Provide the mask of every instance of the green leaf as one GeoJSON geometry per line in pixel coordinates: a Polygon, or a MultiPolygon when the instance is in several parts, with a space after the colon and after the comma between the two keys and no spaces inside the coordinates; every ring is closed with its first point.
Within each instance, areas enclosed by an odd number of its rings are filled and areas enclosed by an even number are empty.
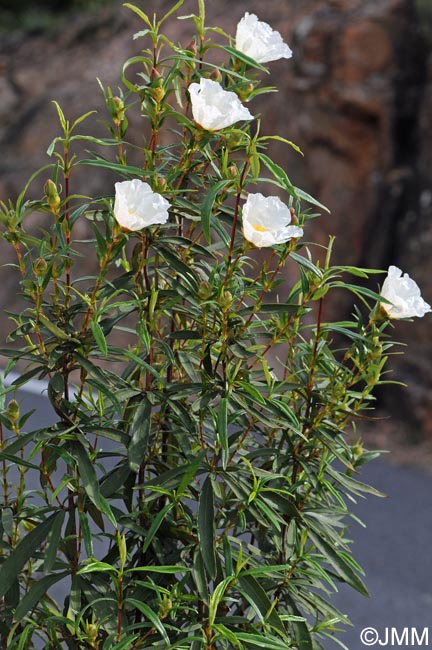
{"type": "Polygon", "coordinates": [[[123,6],[128,8],[136,14],[149,26],[150,30],[153,30],[153,25],[148,16],[141,9],[134,5],[130,3],[124,3],[123,6]]]}
{"type": "Polygon", "coordinates": [[[202,461],[205,456],[206,452],[205,450],[201,450],[191,463],[186,467],[185,472],[182,478],[176,491],[176,497],[179,499],[184,493],[191,482],[195,477],[200,467],[202,461]]]}
{"type": "Polygon", "coordinates": [[[29,611],[33,609],[43,597],[50,587],[69,575],[69,571],[63,571],[63,572],[45,576],[35,582],[19,603],[14,616],[17,621],[19,621],[23,619],[29,611]]]}
{"type": "Polygon", "coordinates": [[[238,639],[252,645],[260,648],[264,648],[270,650],[287,650],[287,645],[276,637],[272,635],[267,632],[263,635],[254,634],[239,632],[235,632],[238,639]]]}
{"type": "Polygon", "coordinates": [[[88,518],[87,513],[83,512],[79,512],[79,516],[84,544],[85,549],[88,557],[93,557],[94,553],[93,546],[93,537],[88,518]]]}
{"type": "Polygon", "coordinates": [[[94,504],[108,519],[114,527],[118,526],[116,520],[107,500],[101,495],[98,479],[93,465],[90,460],[84,447],[78,441],[71,441],[69,444],[69,450],[72,456],[76,461],[83,486],[89,498],[94,504]]]}
{"type": "Polygon", "coordinates": [[[361,579],[356,574],[348,563],[334,548],[334,547],[317,534],[310,529],[309,530],[309,536],[311,540],[322,554],[328,563],[333,567],[340,578],[360,593],[366,596],[369,596],[369,592],[361,579]]]}
{"type": "Polygon", "coordinates": [[[323,275],[322,271],[307,258],[304,257],[295,252],[291,252],[290,258],[294,260],[303,267],[310,271],[319,278],[322,279],[323,275]]]}
{"type": "Polygon", "coordinates": [[[73,341],[78,342],[78,341],[65,332],[52,322],[43,313],[39,312],[38,317],[39,315],[39,320],[46,328],[53,335],[60,340],[65,341],[73,341]]]}
{"type": "Polygon", "coordinates": [[[79,161],[79,165],[99,167],[101,168],[110,170],[117,173],[121,173],[125,175],[130,175],[143,177],[152,175],[155,172],[148,170],[144,170],[141,168],[114,163],[103,159],[86,159],[79,161]]]}
{"type": "MultiPolygon", "coordinates": [[[[129,650],[133,647],[137,647],[135,645],[135,641],[139,640],[140,634],[135,634],[131,636],[129,636],[113,646],[112,646],[110,641],[110,650],[129,650]]],[[[105,649],[105,644],[104,647],[105,649]]]]}
{"type": "Polygon", "coordinates": [[[48,537],[47,545],[44,554],[44,563],[43,567],[45,573],[49,573],[54,565],[56,560],[59,548],[65,514],[65,510],[61,510],[55,519],[48,537]]]}
{"type": "Polygon", "coordinates": [[[104,356],[108,356],[108,348],[105,336],[101,327],[97,321],[91,321],[91,329],[97,345],[104,356]]]}
{"type": "Polygon", "coordinates": [[[9,589],[12,583],[17,577],[22,569],[46,538],[56,520],[62,513],[56,512],[39,524],[26,535],[6,559],[0,567],[0,599],[4,596],[9,589]]]}
{"type": "Polygon", "coordinates": [[[130,573],[134,573],[135,571],[146,572],[151,572],[165,574],[172,574],[190,572],[193,570],[191,568],[179,565],[150,565],[148,566],[142,566],[134,567],[125,571],[124,574],[130,573]]]}
{"type": "Polygon", "coordinates": [[[272,608],[272,604],[263,588],[252,575],[239,575],[238,580],[241,593],[245,596],[248,601],[260,615],[262,619],[267,621],[276,629],[284,634],[285,634],[285,629],[282,621],[276,611],[272,608]]]}
{"type": "Polygon", "coordinates": [[[3,528],[4,532],[9,538],[13,537],[14,528],[13,523],[13,512],[11,508],[7,507],[2,507],[1,512],[1,521],[3,528]]]}
{"type": "Polygon", "coordinates": [[[221,48],[230,54],[237,59],[238,59],[245,63],[249,66],[260,70],[269,74],[269,70],[264,66],[258,62],[254,59],[248,56],[236,49],[232,47],[224,45],[226,46],[221,46],[221,48]]]}
{"type": "Polygon", "coordinates": [[[265,565],[244,570],[241,572],[240,577],[248,576],[261,577],[261,578],[273,575],[282,574],[284,575],[292,569],[292,564],[282,564],[280,565],[276,564],[274,565],[265,565]]]}
{"type": "Polygon", "coordinates": [[[128,450],[129,465],[133,472],[137,472],[146,454],[150,435],[151,415],[151,404],[147,398],[143,396],[141,403],[135,406],[135,410],[131,425],[131,441],[128,450]]]}
{"type": "Polygon", "coordinates": [[[229,576],[222,581],[223,582],[218,583],[213,592],[210,598],[209,609],[208,621],[210,626],[212,626],[215,620],[217,613],[218,608],[221,601],[228,587],[235,578],[234,576],[229,576]]]}
{"type": "Polygon", "coordinates": [[[157,615],[149,606],[142,602],[133,598],[127,598],[125,601],[126,606],[128,604],[137,609],[147,617],[153,625],[159,632],[164,639],[165,643],[170,644],[170,640],[164,626],[161,621],[157,615]]]}
{"type": "Polygon", "coordinates": [[[289,145],[291,147],[297,152],[303,156],[305,156],[300,148],[300,147],[291,141],[286,139],[283,137],[276,135],[272,135],[274,136],[265,136],[261,138],[258,139],[258,142],[262,141],[271,140],[276,140],[284,143],[289,145]]]}
{"type": "Polygon", "coordinates": [[[289,595],[286,595],[287,602],[289,610],[296,619],[291,619],[290,623],[294,631],[295,639],[299,650],[315,650],[315,646],[312,640],[306,621],[297,620],[301,618],[301,613],[294,601],[289,595]]]}
{"type": "Polygon", "coordinates": [[[82,575],[90,573],[105,573],[105,572],[117,574],[118,570],[115,567],[108,563],[100,561],[91,561],[84,565],[77,573],[77,575],[82,575]]]}
{"type": "Polygon", "coordinates": [[[153,520],[151,525],[146,535],[142,548],[142,553],[145,553],[152,541],[164,519],[168,513],[172,510],[175,505],[175,502],[172,502],[165,505],[164,507],[157,515],[153,520]]]}
{"type": "Polygon", "coordinates": [[[185,0],[178,0],[178,2],[166,13],[164,15],[158,22],[157,24],[157,28],[159,28],[163,23],[164,22],[184,4],[185,0]]]}
{"type": "Polygon", "coordinates": [[[296,189],[290,181],[284,169],[272,161],[266,154],[260,153],[259,155],[260,159],[273,175],[275,179],[278,183],[280,187],[286,191],[295,198],[297,198],[296,189]]]}
{"type": "Polygon", "coordinates": [[[198,531],[202,555],[205,566],[211,578],[214,579],[216,575],[215,535],[214,506],[214,495],[211,477],[207,476],[202,489],[199,502],[198,515],[198,531]]]}
{"type": "Polygon", "coordinates": [[[201,213],[201,224],[204,235],[208,243],[211,243],[211,223],[213,208],[216,198],[221,189],[232,183],[232,180],[221,180],[214,184],[206,194],[205,200],[203,201],[201,213]]]}
{"type": "Polygon", "coordinates": [[[326,212],[330,214],[330,210],[328,208],[313,197],[307,193],[300,189],[296,187],[294,187],[294,189],[296,197],[306,202],[316,206],[322,209],[326,212]]]}
{"type": "Polygon", "coordinates": [[[243,646],[238,638],[234,632],[222,624],[218,623],[219,624],[213,624],[213,629],[217,630],[221,638],[226,639],[230,643],[242,650],[243,646]]]}
{"type": "Polygon", "coordinates": [[[217,420],[217,426],[218,440],[222,450],[222,465],[224,470],[226,469],[228,458],[229,445],[228,444],[228,398],[224,397],[220,401],[218,409],[217,420]]]}

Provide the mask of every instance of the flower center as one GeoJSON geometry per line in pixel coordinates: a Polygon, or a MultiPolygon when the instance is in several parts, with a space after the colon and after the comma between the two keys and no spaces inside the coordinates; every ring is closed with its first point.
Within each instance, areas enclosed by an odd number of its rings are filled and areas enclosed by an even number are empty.
{"type": "Polygon", "coordinates": [[[256,231],[261,232],[267,232],[267,229],[262,226],[256,224],[252,224],[252,226],[256,231]]]}

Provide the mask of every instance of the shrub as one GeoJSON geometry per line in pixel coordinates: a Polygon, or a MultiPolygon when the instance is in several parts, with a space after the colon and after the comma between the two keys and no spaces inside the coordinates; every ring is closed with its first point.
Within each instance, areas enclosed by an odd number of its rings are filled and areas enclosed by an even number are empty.
{"type": "Polygon", "coordinates": [[[286,172],[266,152],[274,138],[299,151],[284,135],[263,136],[253,112],[253,97],[275,89],[262,86],[266,56],[288,58],[292,54],[279,36],[250,16],[244,18],[236,41],[206,24],[204,0],[200,0],[198,15],[187,16],[196,32],[186,49],[168,40],[160,28],[184,3],[179,0],[163,18],[152,20],[135,5],[127,4],[144,22],[138,36],[149,46],[123,65],[123,92],[117,95],[102,86],[110,121],[107,139],[79,135],[79,128],[90,112],[71,122],[56,103],[61,132],[47,150],[51,160],[31,178],[16,201],[1,205],[2,241],[16,251],[17,263],[7,271],[19,273],[26,308],[11,316],[13,329],[1,354],[9,358],[5,374],[18,368],[18,378],[2,391],[1,446],[2,497],[0,586],[2,639],[6,648],[189,649],[267,648],[277,650],[322,648],[347,620],[330,602],[339,582],[367,594],[347,534],[352,499],[377,491],[358,480],[360,466],[377,454],[364,450],[360,441],[347,435],[373,406],[373,389],[386,380],[383,372],[392,344],[385,333],[391,319],[421,315],[430,310],[413,282],[392,266],[381,295],[366,286],[367,277],[379,271],[331,265],[332,237],[326,251],[307,240],[311,220],[325,207],[291,183],[286,172]],[[34,378],[46,380],[54,423],[33,431],[21,404],[8,396],[34,378]],[[108,171],[113,181],[108,195],[88,198],[73,184],[77,168],[108,171]],[[325,319],[329,293],[350,291],[355,302],[351,318],[336,322],[325,319]],[[138,107],[150,129],[146,143],[128,142],[128,113],[138,107]],[[81,256],[95,259],[96,274],[82,277],[81,256]],[[93,236],[80,242],[76,225],[88,220],[93,236]],[[42,198],[27,198],[36,179],[45,181],[42,198]],[[44,224],[36,237],[31,227],[36,213],[44,224]],[[129,164],[130,152],[138,153],[141,163],[129,164]]]}

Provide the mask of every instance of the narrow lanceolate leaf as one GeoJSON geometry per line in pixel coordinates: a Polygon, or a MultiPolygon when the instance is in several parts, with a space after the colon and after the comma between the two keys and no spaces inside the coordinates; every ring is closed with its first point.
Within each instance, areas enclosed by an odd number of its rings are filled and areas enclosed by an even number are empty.
{"type": "Polygon", "coordinates": [[[22,620],[27,613],[32,610],[43,597],[51,586],[58,582],[69,575],[69,572],[65,571],[64,572],[48,575],[43,577],[35,582],[20,602],[15,612],[15,619],[18,621],[22,620]]]}
{"type": "Polygon", "coordinates": [[[11,585],[30,558],[33,557],[38,548],[48,535],[56,520],[62,513],[56,512],[47,519],[40,523],[25,536],[7,558],[0,567],[0,599],[4,596],[9,589],[11,585]]]}
{"type": "Polygon", "coordinates": [[[272,608],[272,604],[263,588],[252,575],[241,575],[238,579],[240,590],[243,595],[261,617],[264,620],[271,624],[274,628],[283,633],[285,633],[285,629],[282,621],[276,611],[272,608]]]}
{"type": "Polygon", "coordinates": [[[132,438],[128,450],[128,454],[129,466],[133,471],[138,472],[143,459],[147,451],[150,433],[151,415],[151,405],[147,398],[143,398],[142,402],[137,406],[134,415],[131,426],[131,432],[132,438]]]}
{"type": "Polygon", "coordinates": [[[157,532],[164,519],[169,512],[174,507],[175,503],[173,502],[164,506],[164,507],[153,520],[148,532],[144,540],[142,548],[142,553],[145,553],[157,532]]]}
{"type": "Polygon", "coordinates": [[[266,633],[265,637],[262,635],[239,632],[236,632],[237,639],[255,647],[271,650],[287,650],[288,646],[283,642],[276,637],[267,633],[266,633]]]}
{"type": "Polygon", "coordinates": [[[198,513],[198,530],[202,555],[205,566],[211,578],[214,579],[216,575],[215,537],[214,506],[214,496],[211,477],[207,475],[200,497],[198,513]]]}
{"type": "Polygon", "coordinates": [[[216,198],[221,189],[233,182],[230,180],[221,180],[213,185],[207,193],[202,206],[201,217],[201,224],[204,235],[209,244],[211,241],[211,223],[213,208],[216,198]]]}
{"type": "Polygon", "coordinates": [[[296,190],[289,179],[284,169],[275,163],[265,154],[261,153],[260,155],[260,159],[271,173],[277,182],[279,186],[288,192],[292,197],[297,198],[296,190]]]}
{"type": "Polygon", "coordinates": [[[306,202],[316,206],[324,210],[325,212],[330,213],[330,211],[328,208],[313,197],[307,193],[300,189],[296,187],[294,189],[297,196],[297,197],[306,202]]]}
{"type": "Polygon", "coordinates": [[[301,619],[301,613],[293,599],[288,595],[286,597],[289,610],[293,616],[290,623],[293,629],[296,642],[299,650],[314,650],[314,646],[306,621],[301,619]]]}
{"type": "Polygon", "coordinates": [[[366,596],[369,596],[369,592],[361,579],[356,574],[347,562],[333,547],[333,546],[311,530],[309,530],[309,536],[311,540],[323,555],[327,561],[335,570],[341,579],[359,592],[366,596]]]}
{"type": "Polygon", "coordinates": [[[220,401],[218,412],[217,421],[217,427],[218,439],[220,446],[222,450],[222,466],[225,471],[227,464],[229,455],[228,454],[228,417],[227,413],[228,407],[228,398],[224,397],[220,401]]]}
{"type": "Polygon", "coordinates": [[[103,331],[100,325],[95,321],[91,321],[91,329],[97,345],[103,355],[107,356],[108,352],[108,348],[106,339],[103,331]]]}
{"type": "Polygon", "coordinates": [[[215,620],[217,613],[219,605],[227,589],[232,581],[235,580],[234,576],[229,576],[217,585],[213,593],[210,598],[209,611],[209,625],[212,626],[215,620]]]}
{"type": "Polygon", "coordinates": [[[191,463],[186,467],[185,472],[181,480],[176,492],[177,498],[181,497],[187,489],[195,477],[200,467],[202,461],[205,455],[205,450],[201,450],[191,463]]]}
{"type": "Polygon", "coordinates": [[[128,604],[137,609],[148,619],[159,632],[164,639],[165,643],[170,644],[170,640],[164,627],[161,621],[157,615],[149,606],[142,602],[133,598],[127,598],[124,604],[128,604]]]}
{"type": "Polygon", "coordinates": [[[45,549],[44,558],[44,572],[49,573],[54,565],[57,557],[65,514],[65,510],[61,510],[58,514],[51,528],[48,539],[48,542],[45,549]]]}
{"type": "Polygon", "coordinates": [[[116,526],[116,520],[107,500],[101,495],[99,483],[94,467],[89,458],[86,451],[79,442],[72,441],[69,446],[69,450],[73,458],[76,460],[81,481],[87,495],[94,504],[108,519],[115,528],[116,526]]]}

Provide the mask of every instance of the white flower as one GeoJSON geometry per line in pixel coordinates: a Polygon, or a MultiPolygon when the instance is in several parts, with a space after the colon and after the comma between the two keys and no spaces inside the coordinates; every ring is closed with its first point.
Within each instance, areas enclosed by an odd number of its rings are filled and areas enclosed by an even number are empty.
{"type": "Polygon", "coordinates": [[[402,271],[397,266],[389,266],[388,273],[381,290],[381,296],[389,301],[389,303],[381,303],[382,309],[387,313],[388,317],[393,319],[410,318],[415,316],[422,317],[428,312],[432,311],[431,306],[424,301],[418,286],[406,273],[402,275],[402,271]]]}
{"type": "Polygon", "coordinates": [[[289,208],[276,196],[265,197],[261,193],[249,194],[249,195],[243,207],[242,213],[243,217],[243,234],[246,239],[258,247],[268,247],[277,244],[284,243],[293,238],[297,238],[303,236],[303,229],[297,226],[289,225],[291,221],[291,214],[289,208]]]}
{"type": "Polygon", "coordinates": [[[165,223],[169,216],[168,211],[170,207],[170,203],[161,195],[153,191],[149,184],[137,179],[115,183],[115,192],[114,215],[120,226],[131,231],[137,231],[152,225],[165,223]]]}
{"type": "Polygon", "coordinates": [[[236,40],[235,47],[239,51],[253,59],[259,63],[264,63],[277,60],[283,58],[291,58],[292,52],[288,45],[284,42],[279,32],[272,29],[270,25],[265,22],[259,20],[255,14],[249,14],[247,11],[244,16],[237,25],[236,40]]]}
{"type": "Polygon", "coordinates": [[[190,84],[189,89],[192,107],[192,112],[195,122],[203,128],[210,131],[216,131],[232,125],[236,122],[242,120],[251,120],[253,118],[248,109],[244,107],[234,92],[224,90],[220,84],[210,79],[201,78],[199,84],[195,83],[190,84]]]}

